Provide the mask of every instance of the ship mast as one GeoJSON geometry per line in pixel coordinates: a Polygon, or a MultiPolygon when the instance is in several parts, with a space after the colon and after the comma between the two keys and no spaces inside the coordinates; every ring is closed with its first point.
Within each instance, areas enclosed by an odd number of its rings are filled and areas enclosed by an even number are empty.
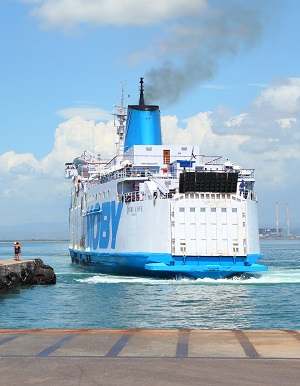
{"type": "Polygon", "coordinates": [[[124,141],[125,125],[127,113],[126,114],[126,109],[124,106],[124,85],[122,82],[121,87],[122,85],[121,92],[121,101],[120,105],[114,105],[115,109],[113,115],[115,115],[117,118],[119,122],[117,128],[117,134],[119,138],[118,142],[117,151],[117,156],[121,158],[123,157],[124,151],[124,141]]]}

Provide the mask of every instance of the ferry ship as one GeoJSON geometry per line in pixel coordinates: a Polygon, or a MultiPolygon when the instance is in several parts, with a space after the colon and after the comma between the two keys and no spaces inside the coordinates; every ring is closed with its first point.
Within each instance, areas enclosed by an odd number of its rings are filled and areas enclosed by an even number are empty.
{"type": "Polygon", "coordinates": [[[70,255],[73,264],[84,269],[107,274],[177,278],[181,277],[218,279],[259,274],[268,268],[257,263],[262,257],[260,252],[257,203],[257,196],[254,189],[255,179],[254,169],[244,169],[221,156],[201,155],[199,145],[163,145],[162,140],[159,106],[145,104],[143,77],[140,79],[140,89],[139,104],[124,106],[124,89],[120,104],[116,108],[114,114],[118,119],[117,131],[118,139],[116,153],[112,159],[106,161],[86,150],[71,163],[66,163],[66,178],[71,179],[71,190],[69,214],[70,230],[70,255]]]}

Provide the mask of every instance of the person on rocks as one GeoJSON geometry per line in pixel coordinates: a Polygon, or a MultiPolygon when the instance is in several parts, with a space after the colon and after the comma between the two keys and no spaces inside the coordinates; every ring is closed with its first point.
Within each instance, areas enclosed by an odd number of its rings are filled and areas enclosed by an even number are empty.
{"type": "Polygon", "coordinates": [[[15,261],[19,261],[20,260],[21,248],[20,244],[18,241],[14,243],[14,259],[15,261]]]}

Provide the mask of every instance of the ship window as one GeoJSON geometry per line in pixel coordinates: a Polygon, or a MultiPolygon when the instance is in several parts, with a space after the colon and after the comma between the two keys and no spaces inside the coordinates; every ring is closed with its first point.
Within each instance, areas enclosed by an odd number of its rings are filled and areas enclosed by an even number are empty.
{"type": "Polygon", "coordinates": [[[221,208],[221,212],[226,212],[228,210],[225,208],[221,208]]]}
{"type": "Polygon", "coordinates": [[[107,195],[109,198],[110,194],[110,190],[107,191],[107,195]]]}
{"type": "Polygon", "coordinates": [[[103,200],[105,197],[105,192],[103,192],[103,200]]]}
{"type": "Polygon", "coordinates": [[[146,151],[152,151],[152,147],[146,147],[146,151]]]}
{"type": "Polygon", "coordinates": [[[216,208],[211,208],[211,212],[216,212],[216,208]]]}
{"type": "Polygon", "coordinates": [[[181,207],[179,208],[179,212],[184,212],[185,210],[185,208],[181,207]]]}
{"type": "Polygon", "coordinates": [[[181,150],[183,151],[187,151],[187,147],[182,147],[181,150]]]}
{"type": "Polygon", "coordinates": [[[237,208],[232,208],[232,212],[235,213],[237,212],[237,208]]]}
{"type": "Polygon", "coordinates": [[[185,240],[180,240],[180,249],[181,253],[184,253],[185,255],[186,249],[186,244],[185,240]]]}
{"type": "Polygon", "coordinates": [[[190,208],[190,212],[195,212],[195,208],[191,207],[193,208],[190,208]]]}
{"type": "Polygon", "coordinates": [[[200,212],[205,212],[206,208],[200,208],[200,212]]]}

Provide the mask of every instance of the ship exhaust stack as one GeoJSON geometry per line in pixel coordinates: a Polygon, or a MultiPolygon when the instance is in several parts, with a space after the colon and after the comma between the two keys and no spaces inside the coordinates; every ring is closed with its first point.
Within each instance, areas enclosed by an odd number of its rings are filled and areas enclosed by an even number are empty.
{"type": "Polygon", "coordinates": [[[140,78],[140,93],[139,106],[145,106],[144,95],[143,80],[143,78],[140,78]]]}
{"type": "Polygon", "coordinates": [[[145,104],[144,94],[143,78],[140,79],[140,96],[138,105],[128,105],[127,118],[125,141],[125,152],[129,149],[134,145],[161,145],[162,143],[161,129],[160,116],[159,106],[153,105],[149,105],[145,104]]]}

